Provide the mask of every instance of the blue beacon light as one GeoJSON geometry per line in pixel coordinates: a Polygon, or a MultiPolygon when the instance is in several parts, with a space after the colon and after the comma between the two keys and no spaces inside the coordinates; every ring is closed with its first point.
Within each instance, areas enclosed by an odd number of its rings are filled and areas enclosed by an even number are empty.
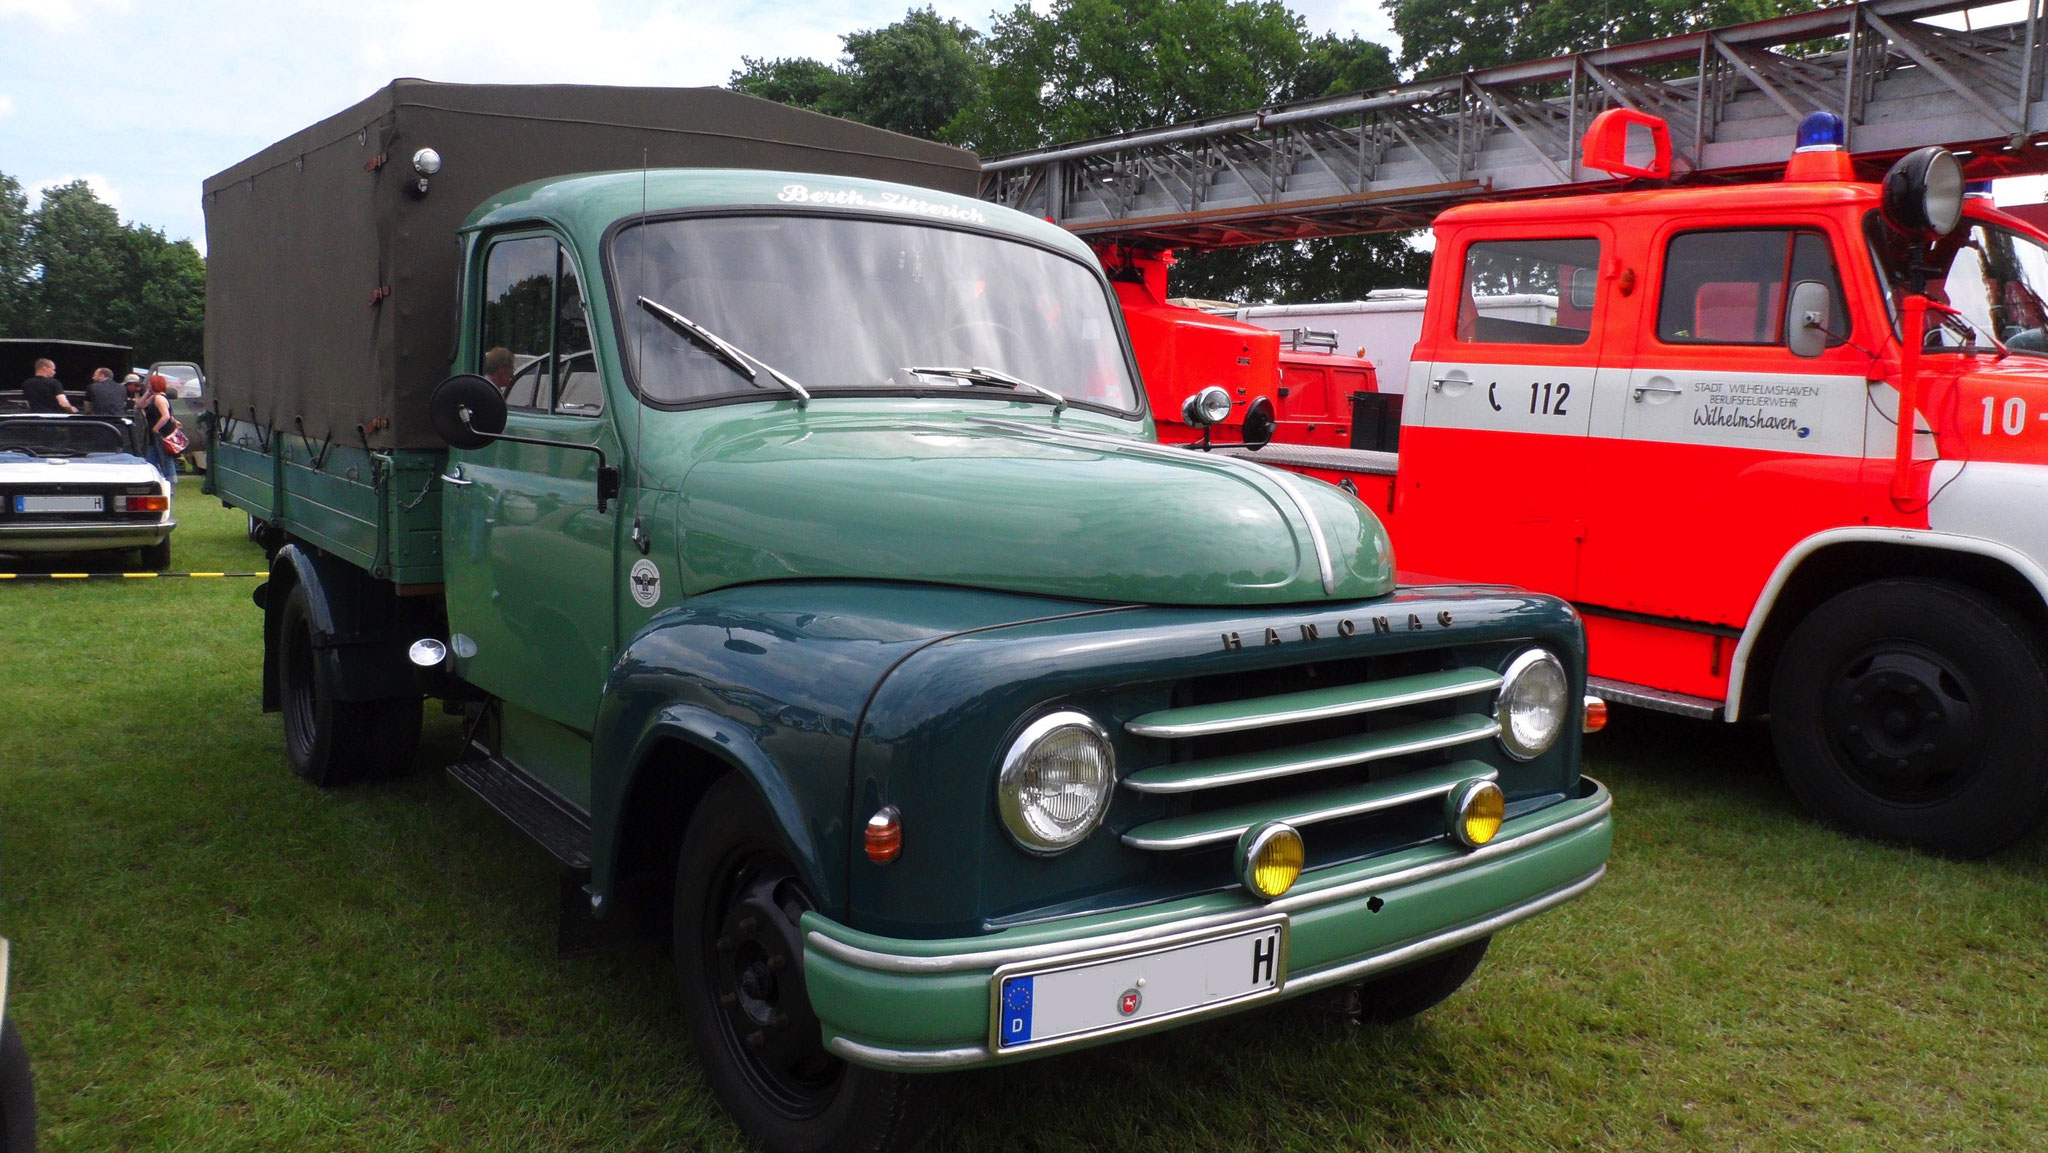
{"type": "Polygon", "coordinates": [[[1965,186],[1965,196],[1971,198],[1981,198],[1988,199],[1993,197],[1993,183],[1991,179],[1968,181],[1965,186]]]}
{"type": "Polygon", "coordinates": [[[1842,119],[1834,113],[1823,111],[1816,111],[1805,117],[1800,123],[1797,134],[1795,152],[1816,151],[1826,149],[1843,149],[1845,142],[1846,133],[1842,119]]]}

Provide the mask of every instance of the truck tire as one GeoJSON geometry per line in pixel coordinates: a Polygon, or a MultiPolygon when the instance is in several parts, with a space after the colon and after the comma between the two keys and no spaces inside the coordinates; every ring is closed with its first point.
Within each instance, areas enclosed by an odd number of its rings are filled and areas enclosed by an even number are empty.
{"type": "Polygon", "coordinates": [[[0,1027],[0,1153],[34,1153],[36,1145],[36,1114],[31,1066],[25,1046],[13,1019],[8,1017],[0,1027]]]}
{"type": "Polygon", "coordinates": [[[1354,986],[1354,1017],[1363,1024],[1392,1024],[1417,1016],[1445,1000],[1461,988],[1475,973],[1491,944],[1488,936],[1354,986]]]}
{"type": "Polygon", "coordinates": [[[1951,857],[1983,857],[2013,842],[2036,825],[2048,803],[2048,668],[2026,624],[2006,606],[1964,586],[1930,581],[1886,580],[1851,588],[1822,604],[1791,633],[1773,674],[1770,698],[1772,736],[1788,786],[1816,817],[1862,836],[1908,844],[1951,857]]]}
{"type": "Polygon", "coordinates": [[[678,858],[674,923],[674,956],[685,1015],[708,1085],[738,1126],[770,1153],[879,1153],[914,1149],[922,1143],[936,1112],[941,1083],[934,1076],[882,1072],[848,1064],[825,1050],[804,982],[802,939],[797,917],[813,904],[785,849],[779,832],[746,779],[732,773],[710,787],[689,822],[678,858]]]}
{"type": "Polygon", "coordinates": [[[146,570],[161,572],[170,569],[172,552],[171,540],[167,536],[165,540],[141,550],[141,567],[146,570]]]}
{"type": "Polygon", "coordinates": [[[277,642],[279,693],[287,753],[294,771],[308,782],[326,788],[399,775],[410,769],[417,751],[421,728],[421,701],[418,697],[369,701],[337,702],[323,684],[315,654],[307,592],[304,585],[294,585],[281,610],[277,642]]]}

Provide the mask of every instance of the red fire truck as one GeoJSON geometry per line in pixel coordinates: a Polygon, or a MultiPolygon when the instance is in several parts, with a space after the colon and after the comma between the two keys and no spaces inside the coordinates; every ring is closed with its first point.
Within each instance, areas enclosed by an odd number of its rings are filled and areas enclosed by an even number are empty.
{"type": "MultiPolygon", "coordinates": [[[[1401,412],[1399,454],[1280,439],[1255,457],[1343,485],[1384,518],[1404,574],[1511,583],[1572,599],[1586,620],[1595,691],[1605,699],[1727,721],[1768,716],[1784,775],[1811,811],[1852,831],[1964,857],[1988,853],[2020,837],[2048,811],[2048,314],[2048,236],[1966,191],[1957,159],[1937,147],[1909,154],[1879,183],[1857,180],[1833,116],[1814,114],[1780,184],[1642,190],[1459,206],[1438,216],[1428,306],[1401,412]],[[1479,307],[1488,297],[1533,293],[1555,300],[1545,321],[1500,319],[1479,307]]],[[[1154,394],[1165,438],[1185,399],[1154,394]]]]}

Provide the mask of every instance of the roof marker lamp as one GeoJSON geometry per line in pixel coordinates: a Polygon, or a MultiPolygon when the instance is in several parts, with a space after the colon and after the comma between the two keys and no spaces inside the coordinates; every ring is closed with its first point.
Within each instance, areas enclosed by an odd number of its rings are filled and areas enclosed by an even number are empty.
{"type": "Polygon", "coordinates": [[[1261,900],[1274,900],[1292,889],[1306,862],[1303,840],[1297,830],[1283,822],[1270,821],[1250,827],[1238,838],[1237,851],[1240,877],[1246,889],[1261,900]]]}
{"type": "Polygon", "coordinates": [[[424,147],[417,150],[411,158],[411,164],[416,176],[408,183],[407,190],[414,198],[423,198],[429,190],[431,179],[441,171],[443,164],[440,154],[433,148],[424,147]]]}
{"type": "Polygon", "coordinates": [[[1453,840],[1467,848],[1477,848],[1491,842],[1498,834],[1503,823],[1505,810],[1504,794],[1492,780],[1476,778],[1464,782],[1447,795],[1445,816],[1449,835],[1453,840]]]}
{"type": "Polygon", "coordinates": [[[1530,760],[1546,752],[1563,732],[1570,709],[1569,681],[1561,661],[1547,649],[1528,649],[1516,657],[1506,669],[1495,702],[1495,715],[1500,727],[1499,740],[1509,754],[1519,760],[1530,760]]]}
{"type": "Polygon", "coordinates": [[[1106,730],[1086,714],[1064,709],[1035,719],[1016,737],[1003,757],[997,785],[999,815],[1010,836],[1028,853],[1045,856],[1061,853],[1080,843],[1102,823],[1115,783],[1115,758],[1106,730]]]}

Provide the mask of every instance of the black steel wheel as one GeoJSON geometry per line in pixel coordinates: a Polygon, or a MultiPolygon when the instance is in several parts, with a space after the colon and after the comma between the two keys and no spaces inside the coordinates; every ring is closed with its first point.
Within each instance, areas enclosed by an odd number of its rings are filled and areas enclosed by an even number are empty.
{"type": "Polygon", "coordinates": [[[294,772],[311,783],[326,788],[401,774],[411,768],[418,747],[421,725],[420,697],[367,701],[337,701],[328,689],[316,653],[308,596],[304,585],[294,585],[280,612],[276,668],[286,748],[294,772]]]}
{"type": "Polygon", "coordinates": [[[9,1016],[0,1027],[0,1153],[34,1153],[36,1146],[36,1114],[32,1074],[28,1055],[15,1021],[9,1016]]]}
{"type": "Polygon", "coordinates": [[[675,963],[687,1021],[709,1086],[739,1127],[771,1153],[874,1153],[914,1149],[921,1143],[936,1110],[937,1078],[875,1071],[848,1064],[826,1050],[805,984],[800,916],[813,905],[775,827],[747,779],[732,773],[710,788],[692,817],[679,855],[675,896],[675,963]]]}
{"type": "Polygon", "coordinates": [[[1469,981],[1482,961],[1491,943],[1489,935],[1353,986],[1351,1011],[1361,1023],[1390,1024],[1417,1016],[1447,999],[1469,981]]]}
{"type": "Polygon", "coordinates": [[[1929,581],[1893,580],[1859,586],[1824,602],[1793,631],[1774,672],[1770,699],[1773,739],[1787,783],[1816,816],[1860,835],[1902,842],[1956,857],[1987,856],[2034,827],[2048,805],[2048,669],[2027,625],[2007,607],[1967,587],[1929,581]]]}

